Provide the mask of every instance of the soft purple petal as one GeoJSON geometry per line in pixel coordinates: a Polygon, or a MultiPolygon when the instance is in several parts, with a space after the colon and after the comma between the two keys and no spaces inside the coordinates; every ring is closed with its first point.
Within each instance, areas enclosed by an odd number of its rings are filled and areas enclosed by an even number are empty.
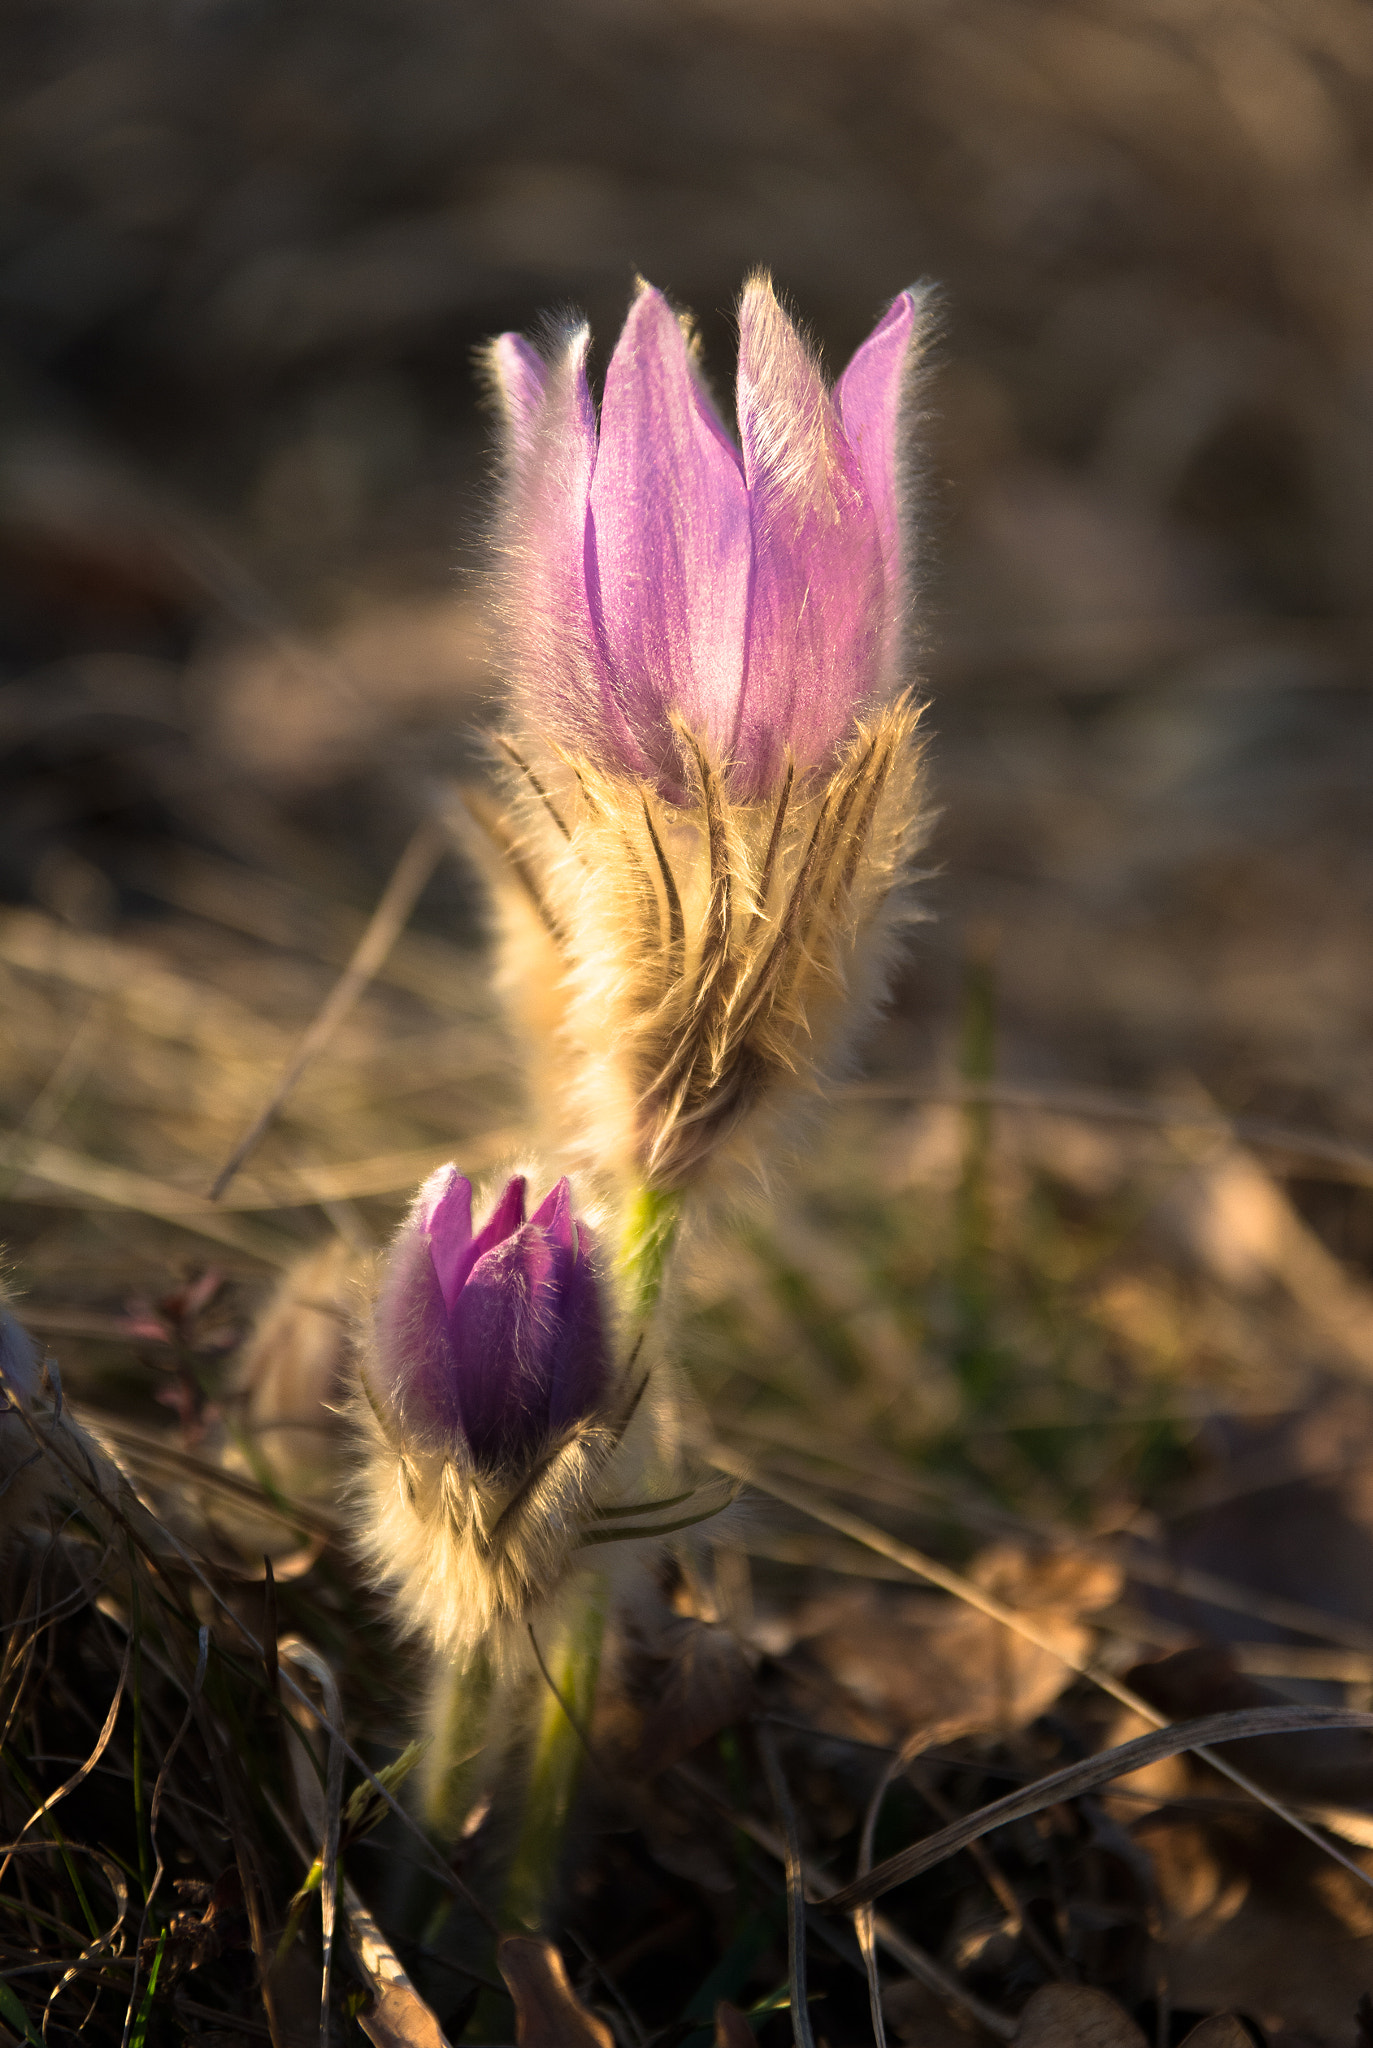
{"type": "Polygon", "coordinates": [[[427,1237],[413,1218],[403,1229],[392,1250],[375,1311],[376,1357],[382,1378],[374,1393],[389,1400],[399,1415],[402,1429],[413,1428],[423,1437],[453,1440],[462,1433],[463,1417],[449,1339],[449,1315],[427,1237]]]}
{"type": "Polygon", "coordinates": [[[524,1223],[526,1181],[524,1176],[514,1176],[507,1183],[494,1205],[490,1215],[474,1237],[474,1261],[518,1231],[524,1223]]]}
{"type": "Polygon", "coordinates": [[[592,615],[587,588],[589,498],[597,453],[596,418],[584,368],[589,335],[584,325],[571,333],[548,373],[544,397],[535,416],[524,471],[513,479],[505,524],[505,606],[516,681],[529,722],[569,749],[637,768],[642,765],[615,698],[597,623],[592,615]]]}
{"type": "Polygon", "coordinates": [[[741,464],[695,371],[679,321],[660,293],[645,285],[634,302],[609,365],[602,408],[600,448],[590,498],[599,623],[621,706],[655,773],[670,772],[676,754],[668,714],[674,708],[721,751],[731,744],[742,682],[750,554],[748,503],[741,464]]]}
{"type": "Polygon", "coordinates": [[[876,515],[891,578],[899,579],[903,537],[900,524],[898,432],[906,387],[917,362],[924,331],[922,299],[915,291],[905,290],[894,301],[865,342],[858,349],[838,383],[835,394],[845,436],[854,451],[876,515]]]}
{"type": "Polygon", "coordinates": [[[754,566],[743,702],[736,746],[736,787],[752,794],[776,780],[788,744],[802,768],[818,764],[831,752],[878,684],[885,622],[885,579],[878,525],[862,478],[816,364],[779,304],[766,277],[749,283],[741,302],[738,411],[752,519],[754,566]]]}
{"type": "Polygon", "coordinates": [[[554,1244],[569,1251],[574,1249],[576,1240],[572,1216],[572,1199],[569,1179],[565,1176],[556,1183],[530,1218],[530,1226],[545,1230],[554,1244]]]}
{"type": "Polygon", "coordinates": [[[471,1208],[472,1184],[452,1164],[437,1170],[422,1187],[415,1214],[419,1227],[430,1239],[430,1254],[445,1304],[450,1309],[465,1279],[473,1257],[471,1208]]]}
{"type": "Polygon", "coordinates": [[[549,1393],[548,1422],[551,1433],[558,1435],[597,1410],[605,1394],[608,1356],[596,1270],[595,1235],[581,1222],[573,1225],[577,1242],[573,1257],[565,1267],[562,1294],[563,1339],[559,1347],[549,1393]]]}
{"type": "Polygon", "coordinates": [[[521,336],[504,332],[491,345],[486,355],[491,377],[502,406],[508,459],[516,470],[526,470],[535,440],[537,419],[549,377],[545,359],[521,336]]]}
{"type": "Polygon", "coordinates": [[[527,1225],[476,1260],[449,1326],[465,1431],[476,1464],[491,1467],[531,1455],[547,1432],[548,1400],[554,1353],[560,1338],[561,1254],[543,1230],[527,1225]]]}

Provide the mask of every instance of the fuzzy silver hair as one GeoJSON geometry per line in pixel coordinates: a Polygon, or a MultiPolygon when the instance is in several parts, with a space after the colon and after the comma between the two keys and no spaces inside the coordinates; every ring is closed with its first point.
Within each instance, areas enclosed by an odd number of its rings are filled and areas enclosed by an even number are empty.
{"type": "MultiPolygon", "coordinates": [[[[644,1473],[662,1463],[660,1446],[668,1439],[660,1374],[649,1399],[647,1374],[626,1377],[617,1406],[547,1443],[524,1465],[499,1473],[477,1470],[460,1442],[444,1446],[421,1437],[405,1437],[379,1397],[363,1363],[354,1413],[363,1447],[354,1488],[358,1508],[356,1548],[373,1582],[388,1592],[402,1632],[425,1638],[439,1656],[465,1666],[480,1648],[499,1670],[523,1659],[525,1627],[604,1540],[603,1502],[643,1483],[644,1473]]],[[[606,1552],[596,1549],[597,1567],[607,1564],[606,1552]]]]}
{"type": "Polygon", "coordinates": [[[538,1007],[524,1012],[525,1029],[542,1040],[536,1064],[541,1092],[557,1106],[577,1157],[629,1180],[674,1192],[734,1164],[751,1168],[785,1142],[789,1117],[840,1068],[885,986],[897,936],[912,914],[905,885],[921,837],[919,709],[907,695],[862,721],[829,775],[802,777],[789,768],[774,798],[737,800],[700,738],[680,727],[679,738],[695,784],[693,803],[672,806],[646,782],[555,755],[522,736],[504,740],[506,805],[474,804],[492,856],[508,985],[538,989],[538,1007]]]}

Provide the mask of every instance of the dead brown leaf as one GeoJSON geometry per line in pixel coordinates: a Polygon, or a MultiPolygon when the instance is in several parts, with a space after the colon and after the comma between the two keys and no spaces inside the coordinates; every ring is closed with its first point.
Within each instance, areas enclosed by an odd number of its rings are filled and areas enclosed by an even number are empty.
{"type": "Polygon", "coordinates": [[[1147,2048],[1146,2037],[1124,2010],[1104,1992],[1083,1985],[1048,1984],[1033,1994],[1022,2013],[1015,2039],[1015,2048],[1147,2048]]]}
{"type": "Polygon", "coordinates": [[[344,1886],[345,1923],[356,1960],[373,1994],[371,2005],[357,2015],[361,2028],[377,2048],[449,2048],[449,2043],[433,2011],[414,1989],[391,1947],[349,1883],[344,1886]]]}
{"type": "Polygon", "coordinates": [[[561,1955],[549,1940],[536,1936],[512,1935],[503,1937],[497,1948],[497,1963],[516,2008],[516,2048],[616,2048],[610,2029],[577,1999],[571,1987],[561,1955]]]}
{"type": "Polygon", "coordinates": [[[448,2043],[433,2012],[408,1985],[388,1981],[377,1986],[373,2003],[358,2014],[358,2023],[376,2048],[448,2048],[448,2043]]]}
{"type": "Polygon", "coordinates": [[[715,2009],[715,2025],[714,2048],[755,2048],[755,2038],[746,2018],[737,2008],[725,2001],[719,2001],[715,2009]]]}
{"type": "Polygon", "coordinates": [[[1182,2044],[1182,2048],[1253,2048],[1252,2036],[1234,2013],[1218,2013],[1202,2021],[1189,2032],[1182,2044]]]}
{"type": "Polygon", "coordinates": [[[1320,2048],[1349,2048],[1358,2001],[1373,1978],[1373,1896],[1355,1877],[1324,1859],[1317,1850],[1251,1815],[1211,1826],[1159,1815],[1141,1824],[1137,1837],[1151,1854],[1162,1903],[1170,1994],[1176,2008],[1205,2011],[1241,2011],[1257,2020],[1272,2043],[1318,2043],[1320,2048]]]}
{"type": "Polygon", "coordinates": [[[1061,1649],[1059,1654],[1021,1638],[982,1614],[942,1596],[861,1586],[818,1604],[803,1621],[797,1646],[786,1661],[798,1691],[805,1690],[807,1712],[833,1720],[837,1710],[848,1732],[879,1740],[901,1740],[917,1726],[938,1727],[946,1740],[952,1731],[1012,1730],[1023,1726],[1052,1705],[1070,1679],[1069,1666],[1088,1654],[1090,1633],[1060,1606],[1034,1612],[1035,1625],[1061,1649]],[[818,1709],[815,1697],[817,1676],[828,1682],[831,1700],[818,1709]],[[843,1700],[832,1700],[836,1684],[843,1700]]]}

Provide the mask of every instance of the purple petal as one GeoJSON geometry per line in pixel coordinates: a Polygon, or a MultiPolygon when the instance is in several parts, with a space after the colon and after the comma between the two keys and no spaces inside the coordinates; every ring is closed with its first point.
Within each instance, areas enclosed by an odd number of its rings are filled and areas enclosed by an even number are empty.
{"type": "Polygon", "coordinates": [[[738,410],[752,520],[754,563],[744,694],[736,748],[736,787],[756,794],[777,777],[788,744],[802,768],[819,764],[834,748],[878,683],[885,614],[885,579],[879,531],[868,493],[816,364],[776,299],[769,280],[752,279],[741,301],[738,410]]]}
{"type": "Polygon", "coordinates": [[[522,336],[505,332],[492,343],[487,353],[487,363],[502,410],[508,459],[517,471],[526,470],[534,444],[538,415],[548,381],[548,368],[542,357],[522,336]]]}
{"type": "Polygon", "coordinates": [[[477,1233],[473,1241],[474,1261],[518,1231],[524,1223],[526,1184],[525,1176],[514,1176],[507,1183],[487,1220],[477,1233]]]}
{"type": "Polygon", "coordinates": [[[423,1186],[415,1209],[418,1227],[430,1240],[430,1255],[446,1307],[450,1309],[465,1279],[474,1256],[471,1214],[472,1185],[452,1164],[437,1170],[423,1186]]]}
{"type": "Polygon", "coordinates": [[[404,1227],[393,1248],[375,1311],[376,1354],[382,1378],[375,1393],[390,1400],[398,1414],[402,1430],[414,1429],[423,1437],[453,1440],[462,1433],[463,1419],[450,1342],[448,1311],[427,1238],[413,1217],[404,1227]]]}
{"type": "Polygon", "coordinates": [[[653,771],[672,778],[676,752],[669,719],[673,707],[720,751],[732,744],[742,683],[750,553],[748,502],[740,461],[699,380],[678,320],[661,294],[645,284],[634,302],[608,368],[602,411],[600,450],[590,496],[599,619],[619,701],[653,771]]]}
{"type": "Polygon", "coordinates": [[[898,579],[903,537],[900,524],[898,432],[906,389],[916,367],[925,330],[923,297],[910,289],[899,294],[865,342],[858,349],[838,383],[835,394],[845,436],[854,451],[875,513],[891,578],[898,579]]]}
{"type": "Polygon", "coordinates": [[[596,1270],[595,1237],[587,1225],[579,1222],[573,1226],[577,1242],[572,1259],[565,1268],[562,1295],[563,1334],[549,1391],[548,1420],[550,1430],[555,1436],[596,1411],[603,1400],[607,1375],[607,1349],[596,1270]]]}
{"type": "Polygon", "coordinates": [[[555,1245],[572,1252],[576,1242],[572,1217],[572,1200],[569,1180],[564,1176],[554,1186],[530,1218],[530,1226],[545,1230],[555,1245]]]}
{"type": "Polygon", "coordinates": [[[549,370],[543,400],[534,418],[524,468],[513,480],[506,521],[505,612],[515,672],[529,722],[572,751],[640,766],[635,746],[616,703],[596,620],[592,616],[587,587],[589,499],[597,452],[596,416],[584,369],[589,332],[584,325],[573,332],[549,370]]]}
{"type": "Polygon", "coordinates": [[[553,1352],[560,1336],[561,1255],[543,1230],[527,1225],[477,1259],[450,1323],[464,1429],[476,1464],[490,1468],[529,1457],[546,1435],[553,1352]]]}

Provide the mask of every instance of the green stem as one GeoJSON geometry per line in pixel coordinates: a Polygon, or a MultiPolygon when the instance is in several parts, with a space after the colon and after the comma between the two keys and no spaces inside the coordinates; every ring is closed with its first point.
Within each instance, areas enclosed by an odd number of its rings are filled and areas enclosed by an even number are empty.
{"type": "MultiPolygon", "coordinates": [[[[580,1779],[595,1696],[606,1617],[606,1589],[602,1578],[586,1573],[567,1590],[546,1644],[529,1631],[540,1666],[536,1722],[519,1833],[507,1877],[504,1918],[509,1925],[539,1929],[554,1887],[562,1843],[580,1779]]],[[[657,1306],[680,1218],[682,1196],[643,1184],[633,1191],[626,1206],[617,1263],[629,1316],[642,1330],[657,1306]]],[[[589,1533],[588,1542],[615,1540],[610,1531],[589,1533]]]]}
{"type": "Polygon", "coordinates": [[[618,1259],[631,1314],[645,1322],[656,1306],[680,1218],[682,1199],[681,1194],[642,1185],[635,1190],[627,1205],[618,1259]]]}
{"type": "Polygon", "coordinates": [[[465,1668],[449,1664],[437,1668],[432,1679],[427,1719],[430,1740],[420,1765],[419,1780],[421,1814],[426,1828],[436,1839],[449,1844],[458,1837],[492,1759],[485,1754],[492,1732],[495,1674],[490,1657],[482,1650],[465,1668]]]}
{"type": "Polygon", "coordinates": [[[605,1588],[599,1577],[588,1576],[568,1595],[558,1633],[549,1645],[535,1645],[541,1651],[540,1697],[527,1791],[520,1832],[508,1874],[504,1916],[508,1924],[538,1930],[556,1878],[562,1840],[579,1783],[598,1678],[605,1621],[605,1588]]]}

